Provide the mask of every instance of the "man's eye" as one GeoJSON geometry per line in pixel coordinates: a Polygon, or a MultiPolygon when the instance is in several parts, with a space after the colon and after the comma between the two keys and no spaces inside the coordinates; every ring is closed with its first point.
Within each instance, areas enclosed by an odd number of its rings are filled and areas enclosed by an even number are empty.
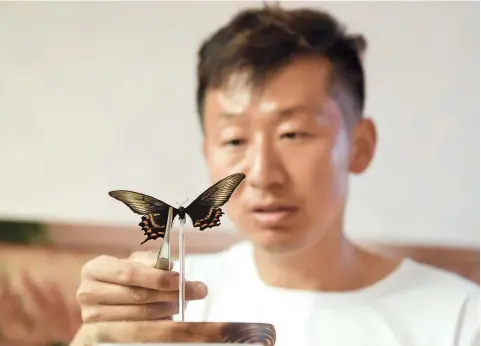
{"type": "Polygon", "coordinates": [[[288,132],[281,135],[282,138],[293,139],[298,139],[303,138],[308,136],[308,134],[304,132],[288,132]]]}
{"type": "Polygon", "coordinates": [[[244,143],[245,141],[241,139],[231,139],[229,140],[224,142],[224,145],[229,146],[238,146],[244,143]]]}

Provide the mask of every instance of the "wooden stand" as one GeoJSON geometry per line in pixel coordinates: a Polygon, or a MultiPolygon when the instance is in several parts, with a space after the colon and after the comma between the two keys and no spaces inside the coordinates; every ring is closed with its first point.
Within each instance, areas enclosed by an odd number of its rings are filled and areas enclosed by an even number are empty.
{"type": "Polygon", "coordinates": [[[85,324],[81,329],[70,346],[91,346],[101,343],[206,343],[259,344],[265,346],[275,346],[276,334],[274,326],[270,324],[256,323],[199,322],[145,321],[141,322],[108,322],[89,324],[85,324]]]}

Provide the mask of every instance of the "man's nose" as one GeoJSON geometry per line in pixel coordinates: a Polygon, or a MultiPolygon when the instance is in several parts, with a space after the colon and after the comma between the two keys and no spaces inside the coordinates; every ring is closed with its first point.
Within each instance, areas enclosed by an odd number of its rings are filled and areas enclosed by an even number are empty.
{"type": "Polygon", "coordinates": [[[248,154],[247,171],[246,178],[247,182],[251,187],[259,189],[268,189],[283,185],[286,179],[286,174],[280,154],[273,144],[272,144],[267,141],[261,141],[251,147],[248,154]]]}

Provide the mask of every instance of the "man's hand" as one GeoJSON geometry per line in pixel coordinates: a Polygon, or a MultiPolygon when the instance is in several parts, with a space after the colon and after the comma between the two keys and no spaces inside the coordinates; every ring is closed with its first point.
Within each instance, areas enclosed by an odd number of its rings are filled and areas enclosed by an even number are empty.
{"type": "MultiPolygon", "coordinates": [[[[148,252],[133,253],[128,259],[121,259],[109,256],[99,256],[88,262],[83,267],[81,277],[81,283],[77,292],[77,299],[81,308],[83,323],[115,321],[141,321],[169,319],[178,312],[179,277],[177,272],[160,270],[155,268],[156,254],[148,252]]],[[[200,282],[186,282],[186,300],[199,300],[205,298],[207,294],[207,286],[200,282]]]]}

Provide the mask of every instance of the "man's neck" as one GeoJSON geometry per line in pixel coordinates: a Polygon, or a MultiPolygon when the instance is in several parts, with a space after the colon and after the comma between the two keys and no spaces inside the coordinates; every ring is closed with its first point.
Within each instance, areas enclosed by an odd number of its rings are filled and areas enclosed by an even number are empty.
{"type": "Polygon", "coordinates": [[[367,252],[350,242],[341,231],[329,232],[316,243],[284,252],[272,252],[255,246],[254,253],[254,258],[261,279],[268,285],[286,288],[319,291],[344,291],[358,289],[369,285],[381,279],[393,271],[401,261],[386,258],[367,252]]]}

